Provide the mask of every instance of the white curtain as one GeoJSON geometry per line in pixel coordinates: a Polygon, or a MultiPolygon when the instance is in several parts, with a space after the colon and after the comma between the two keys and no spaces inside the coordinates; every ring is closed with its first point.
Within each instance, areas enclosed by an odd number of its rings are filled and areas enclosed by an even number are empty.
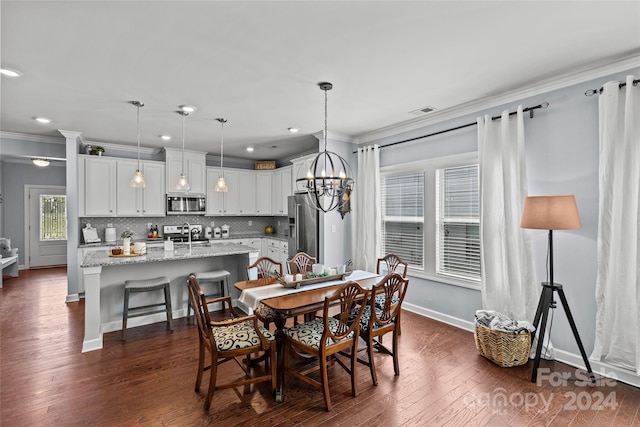
{"type": "Polygon", "coordinates": [[[599,213],[597,247],[598,269],[596,283],[596,299],[597,307],[595,345],[591,358],[631,370],[640,376],[640,205],[640,88],[633,84],[634,76],[627,76],[626,87],[620,89],[617,81],[606,83],[599,98],[600,143],[599,168],[599,213]]]}
{"type": "Polygon", "coordinates": [[[535,279],[531,250],[530,239],[526,230],[519,228],[524,200],[527,195],[524,137],[524,120],[522,108],[520,105],[514,118],[506,110],[502,113],[501,120],[492,121],[490,116],[478,117],[481,222],[480,229],[482,272],[482,299],[484,308],[497,311],[517,320],[533,321],[540,293],[540,286],[535,279]]]}
{"type": "Polygon", "coordinates": [[[375,271],[377,260],[380,250],[381,222],[380,224],[381,213],[380,190],[379,146],[375,145],[358,149],[358,173],[354,192],[355,198],[353,209],[354,219],[352,223],[353,243],[352,247],[354,268],[369,271],[375,271]]]}

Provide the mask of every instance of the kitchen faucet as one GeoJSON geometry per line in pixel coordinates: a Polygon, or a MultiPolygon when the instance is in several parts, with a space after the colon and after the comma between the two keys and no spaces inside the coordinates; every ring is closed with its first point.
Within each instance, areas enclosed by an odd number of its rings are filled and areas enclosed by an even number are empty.
{"type": "Polygon", "coordinates": [[[188,241],[189,250],[191,251],[192,247],[191,232],[190,224],[187,222],[186,222],[182,224],[182,234],[184,234],[184,228],[186,224],[187,229],[188,241]]]}

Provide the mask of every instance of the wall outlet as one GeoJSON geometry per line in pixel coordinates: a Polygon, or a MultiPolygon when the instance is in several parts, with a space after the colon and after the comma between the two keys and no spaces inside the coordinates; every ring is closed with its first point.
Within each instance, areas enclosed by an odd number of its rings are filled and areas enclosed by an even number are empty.
{"type": "Polygon", "coordinates": [[[212,228],[215,227],[215,221],[212,220],[210,223],[210,225],[212,228]]]}
{"type": "Polygon", "coordinates": [[[252,226],[252,220],[249,220],[248,222],[248,226],[252,226]]]}
{"type": "Polygon", "coordinates": [[[147,223],[147,230],[150,230],[152,227],[152,223],[147,223]]]}
{"type": "Polygon", "coordinates": [[[336,231],[336,226],[334,225],[332,225],[331,230],[334,234],[336,231]]]}

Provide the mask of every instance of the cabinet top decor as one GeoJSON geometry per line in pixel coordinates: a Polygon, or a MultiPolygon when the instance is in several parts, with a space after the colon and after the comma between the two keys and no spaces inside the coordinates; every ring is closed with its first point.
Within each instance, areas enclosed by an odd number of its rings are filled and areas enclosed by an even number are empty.
{"type": "Polygon", "coordinates": [[[275,170],[276,168],[276,161],[271,160],[273,161],[257,161],[256,160],[254,169],[257,170],[275,170]]]}

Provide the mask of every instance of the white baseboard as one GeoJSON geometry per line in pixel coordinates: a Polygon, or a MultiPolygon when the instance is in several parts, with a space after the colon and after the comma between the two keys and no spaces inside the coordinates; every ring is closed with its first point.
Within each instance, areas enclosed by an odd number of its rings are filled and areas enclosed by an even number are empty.
{"type": "MultiPolygon", "coordinates": [[[[402,308],[406,310],[441,322],[470,332],[474,331],[475,327],[474,323],[419,306],[404,302],[402,308]]],[[[589,360],[594,373],[636,387],[640,388],[640,376],[635,375],[633,372],[616,367],[605,363],[589,360]]],[[[568,352],[554,348],[557,361],[585,370],[584,362],[581,355],[568,352]]]]}
{"type": "MultiPolygon", "coordinates": [[[[155,313],[151,315],[137,317],[128,319],[127,324],[127,329],[134,327],[160,322],[166,322],[166,316],[164,312],[162,313],[155,313]]],[[[122,320],[106,322],[101,325],[101,329],[102,333],[118,331],[122,330],[122,320]]],[[[186,315],[186,308],[172,311],[172,318],[173,320],[187,316],[186,315]]]]}
{"type": "Polygon", "coordinates": [[[79,301],[80,297],[79,294],[68,294],[65,301],[66,303],[79,301]]]}

